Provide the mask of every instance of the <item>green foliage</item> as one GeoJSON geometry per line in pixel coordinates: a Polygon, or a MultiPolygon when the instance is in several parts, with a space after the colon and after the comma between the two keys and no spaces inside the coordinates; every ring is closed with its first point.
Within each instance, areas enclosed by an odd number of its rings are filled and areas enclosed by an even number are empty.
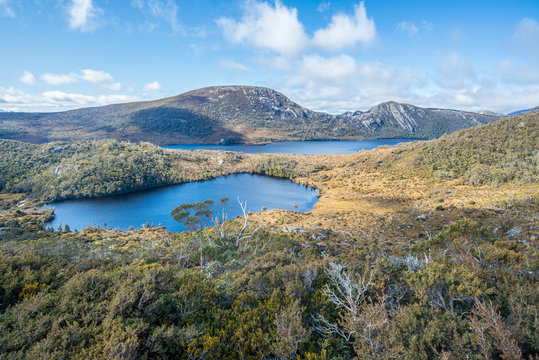
{"type": "Polygon", "coordinates": [[[472,251],[474,247],[478,246],[483,243],[487,242],[493,238],[491,231],[487,228],[474,221],[467,219],[454,222],[446,226],[437,234],[421,242],[415,244],[411,246],[411,251],[416,254],[430,253],[436,251],[447,251],[451,249],[451,251],[472,251]]]}
{"type": "MultiPolygon", "coordinates": [[[[386,356],[408,359],[433,359],[451,356],[455,358],[480,358],[480,348],[477,337],[470,328],[475,296],[490,300],[499,310],[506,337],[511,336],[526,357],[538,351],[535,333],[536,296],[532,278],[519,270],[528,261],[525,248],[498,237],[477,221],[459,221],[445,227],[423,248],[431,254],[428,263],[409,252],[402,258],[374,251],[369,257],[381,259],[367,265],[374,273],[375,287],[365,295],[355,318],[329,303],[323,292],[329,280],[323,255],[300,255],[301,246],[286,234],[272,239],[271,248],[262,252],[254,242],[245,244],[239,249],[231,245],[217,245],[219,234],[208,227],[206,234],[211,240],[202,250],[206,261],[199,270],[197,234],[189,232],[173,234],[156,229],[145,229],[127,233],[101,229],[90,229],[84,232],[49,232],[30,227],[31,238],[22,233],[0,243],[0,288],[2,303],[0,310],[0,352],[8,358],[39,358],[46,354],[51,358],[158,358],[257,359],[267,357],[314,359],[351,358],[377,359],[386,356]],[[313,319],[320,314],[354,334],[348,340],[336,335],[329,337],[313,328],[313,319]],[[472,245],[481,247],[481,253],[465,250],[472,245]]],[[[269,232],[260,232],[257,243],[267,242],[273,235],[269,232]]]]}
{"type": "Polygon", "coordinates": [[[187,109],[166,107],[159,107],[155,108],[140,110],[130,114],[128,124],[138,126],[141,130],[146,131],[172,132],[194,137],[203,138],[212,135],[214,131],[213,126],[213,120],[203,115],[195,113],[187,109]]]}
{"type": "MultiPolygon", "coordinates": [[[[51,213],[17,206],[23,195],[8,198],[11,208],[0,212],[0,354],[2,359],[261,359],[265,358],[328,359],[470,359],[519,357],[533,358],[539,355],[537,273],[537,197],[502,200],[502,209],[451,209],[434,211],[417,220],[417,208],[383,212],[383,217],[372,213],[364,217],[355,208],[342,218],[343,222],[359,217],[353,225],[329,229],[323,217],[341,217],[342,212],[310,218],[308,214],[265,213],[252,216],[268,216],[268,225],[237,247],[227,236],[241,232],[243,219],[215,221],[217,225],[205,227],[213,216],[211,201],[181,205],[171,213],[191,230],[172,234],[156,227],[125,232],[103,229],[46,231],[41,224],[51,213]],[[286,224],[302,225],[303,232],[282,232],[284,214],[288,217],[286,224]],[[331,263],[348,265],[331,274],[331,263]],[[372,218],[381,228],[359,224],[372,218]],[[341,303],[330,296],[329,290],[338,293],[341,303]],[[327,320],[326,329],[320,326],[320,316],[327,320]],[[315,218],[318,223],[301,222],[315,218]]],[[[219,174],[208,155],[166,152],[154,146],[105,141],[65,144],[29,145],[11,141],[0,141],[0,183],[3,191],[20,191],[45,199],[108,194],[219,174]]],[[[516,141],[492,133],[493,141],[514,150],[490,149],[466,132],[411,149],[421,151],[417,164],[440,176],[430,165],[439,166],[462,180],[473,162],[484,162],[491,170],[512,159],[533,167],[519,167],[515,179],[535,181],[528,170],[535,171],[526,136],[536,139],[536,124],[529,115],[516,124],[510,118],[492,126],[503,131],[513,128],[516,141]],[[450,157],[471,158],[462,167],[450,157]],[[438,157],[428,149],[439,146],[445,156],[438,157]],[[480,160],[467,147],[488,155],[480,160]],[[456,141],[455,147],[448,146],[448,140],[456,141]]],[[[297,176],[306,170],[298,158],[271,155],[257,157],[244,169],[280,176],[297,176]]],[[[346,192],[354,191],[346,176],[342,177],[346,192]]],[[[240,155],[231,155],[228,160],[242,159],[240,155]]],[[[218,205],[224,207],[228,199],[221,199],[218,205]]]]}
{"type": "Polygon", "coordinates": [[[77,144],[67,144],[61,143],[38,146],[11,141],[0,140],[0,190],[4,192],[22,192],[37,198],[48,200],[91,197],[123,193],[161,186],[177,181],[177,177],[174,175],[169,157],[162,149],[147,143],[138,145],[110,140],[77,144]]]}
{"type": "Polygon", "coordinates": [[[302,318],[304,310],[299,304],[299,300],[295,300],[290,304],[282,308],[276,315],[274,323],[277,338],[272,347],[274,353],[281,359],[291,359],[296,355],[299,345],[307,341],[310,335],[308,330],[302,324],[302,318]]]}
{"type": "Polygon", "coordinates": [[[482,296],[490,293],[488,290],[488,285],[474,268],[466,265],[455,263],[446,259],[440,259],[426,264],[419,271],[409,271],[405,276],[407,281],[421,303],[444,309],[452,314],[468,312],[471,304],[475,296],[482,296]]]}
{"type": "Polygon", "coordinates": [[[539,141],[539,112],[503,119],[491,124],[460,131],[443,137],[437,141],[426,143],[412,164],[417,167],[427,170],[433,175],[442,179],[457,179],[463,183],[476,186],[486,184],[497,185],[515,180],[530,182],[537,182],[539,178],[539,169],[537,153],[537,145],[539,141]]]}
{"type": "Polygon", "coordinates": [[[468,322],[462,318],[452,316],[448,313],[438,309],[434,309],[416,304],[401,307],[394,315],[394,326],[389,336],[389,346],[397,351],[399,358],[410,360],[421,359],[441,359],[445,358],[470,359],[479,359],[480,355],[475,348],[468,322]]]}
{"type": "Polygon", "coordinates": [[[276,156],[272,156],[258,160],[255,165],[255,172],[276,177],[292,177],[297,164],[294,160],[283,157],[276,156]]]}
{"type": "Polygon", "coordinates": [[[214,202],[210,199],[201,202],[193,203],[186,203],[179,206],[172,211],[171,214],[175,220],[185,225],[189,229],[193,230],[197,228],[204,227],[213,219],[213,215],[212,206],[214,202]]]}

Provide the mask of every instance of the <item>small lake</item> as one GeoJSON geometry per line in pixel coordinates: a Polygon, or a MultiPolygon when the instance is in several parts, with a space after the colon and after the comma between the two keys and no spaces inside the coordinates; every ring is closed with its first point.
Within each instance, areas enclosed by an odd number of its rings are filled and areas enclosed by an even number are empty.
{"type": "Polygon", "coordinates": [[[226,197],[230,198],[225,208],[230,219],[243,214],[236,198],[247,202],[247,209],[253,212],[261,211],[262,207],[269,209],[284,209],[304,212],[312,210],[314,205],[318,199],[318,191],[314,189],[297,184],[285,179],[274,178],[260,175],[242,174],[237,174],[206,181],[189,183],[122,195],[100,198],[63,201],[47,205],[55,208],[55,216],[54,220],[46,224],[56,230],[59,225],[69,225],[71,230],[87,228],[89,225],[123,230],[127,230],[132,226],[136,228],[141,228],[147,223],[156,226],[163,225],[170,231],[182,231],[186,228],[172,218],[171,211],[181,204],[199,202],[209,199],[214,200],[214,210],[218,209],[219,199],[226,197]]]}
{"type": "Polygon", "coordinates": [[[312,155],[323,154],[348,154],[363,150],[370,150],[383,145],[390,146],[406,142],[416,141],[419,139],[377,139],[373,140],[347,140],[325,141],[293,141],[277,142],[261,145],[244,145],[240,144],[222,145],[198,144],[184,144],[165,146],[166,149],[197,150],[212,150],[231,151],[247,153],[287,153],[312,155]]]}

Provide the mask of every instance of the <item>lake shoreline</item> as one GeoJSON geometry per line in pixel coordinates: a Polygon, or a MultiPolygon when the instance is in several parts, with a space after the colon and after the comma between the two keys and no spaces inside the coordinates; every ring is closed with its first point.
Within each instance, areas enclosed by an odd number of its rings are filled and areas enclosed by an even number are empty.
{"type": "Polygon", "coordinates": [[[332,155],[349,154],[363,150],[371,150],[381,146],[394,146],[400,144],[425,140],[414,138],[385,138],[387,139],[341,140],[307,140],[279,141],[262,144],[255,144],[251,145],[245,144],[206,144],[202,143],[196,144],[178,144],[165,146],[161,147],[166,150],[183,150],[194,151],[198,150],[219,151],[235,152],[247,154],[286,154],[309,155],[332,155]]]}
{"type": "Polygon", "coordinates": [[[186,230],[173,220],[169,213],[176,207],[184,203],[190,203],[213,199],[216,207],[220,198],[226,197],[230,200],[227,204],[231,219],[241,215],[236,201],[237,197],[246,202],[250,212],[259,212],[259,209],[274,210],[279,209],[303,212],[312,211],[320,195],[319,190],[287,179],[258,174],[232,174],[205,181],[198,181],[152,189],[140,192],[96,198],[65,200],[47,204],[44,209],[50,210],[54,207],[54,218],[44,226],[55,228],[67,225],[72,229],[82,229],[106,223],[105,228],[118,228],[124,231],[132,228],[143,228],[151,224],[160,224],[173,232],[186,230]]]}

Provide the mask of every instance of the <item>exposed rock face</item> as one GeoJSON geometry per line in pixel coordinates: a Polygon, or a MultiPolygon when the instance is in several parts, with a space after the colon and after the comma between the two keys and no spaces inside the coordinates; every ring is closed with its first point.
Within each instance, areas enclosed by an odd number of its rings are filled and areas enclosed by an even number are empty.
{"type": "Polygon", "coordinates": [[[284,95],[269,88],[246,86],[219,86],[198,89],[173,97],[152,101],[120,104],[55,113],[0,113],[0,138],[9,138],[37,142],[53,140],[69,140],[109,138],[136,141],[149,141],[159,144],[183,143],[254,142],[294,139],[304,140],[309,139],[414,138],[434,138],[446,133],[500,119],[500,115],[475,113],[452,110],[422,108],[390,101],[375,106],[366,112],[359,111],[333,115],[304,108],[289,99],[284,95]]]}
{"type": "Polygon", "coordinates": [[[367,112],[354,113],[351,115],[340,115],[336,117],[345,119],[352,123],[359,123],[364,127],[373,131],[374,131],[383,126],[399,127],[412,133],[420,129],[419,123],[426,115],[425,110],[408,104],[402,104],[391,101],[374,106],[367,112]]]}

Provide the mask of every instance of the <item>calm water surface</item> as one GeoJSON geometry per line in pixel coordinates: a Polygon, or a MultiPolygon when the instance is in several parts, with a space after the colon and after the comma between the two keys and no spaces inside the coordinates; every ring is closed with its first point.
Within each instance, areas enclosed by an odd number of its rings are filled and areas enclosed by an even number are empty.
{"type": "Polygon", "coordinates": [[[377,139],[375,140],[353,140],[331,141],[294,141],[278,142],[262,145],[244,145],[240,144],[226,145],[188,144],[173,145],[164,147],[170,149],[195,150],[201,149],[208,150],[213,150],[232,151],[248,153],[288,153],[314,155],[317,154],[347,154],[356,152],[362,150],[370,150],[382,145],[390,146],[405,142],[415,141],[418,139],[377,139]]]}
{"type": "Polygon", "coordinates": [[[230,219],[242,214],[237,199],[238,195],[242,201],[247,201],[247,208],[254,212],[259,211],[264,206],[268,209],[283,209],[299,211],[311,211],[317,199],[318,191],[292,182],[286,179],[281,179],[258,175],[241,174],[222,177],[207,181],[190,183],[128,194],[102,198],[64,201],[50,204],[49,207],[55,207],[55,219],[46,225],[56,229],[60,225],[68,225],[72,230],[76,229],[80,230],[86,228],[90,225],[103,227],[104,222],[107,228],[126,230],[131,226],[139,228],[147,223],[157,225],[162,224],[170,231],[181,231],[185,230],[184,226],[176,222],[170,214],[173,209],[184,203],[192,203],[212,199],[217,204],[221,198],[226,197],[230,199],[226,208],[230,219]]]}

